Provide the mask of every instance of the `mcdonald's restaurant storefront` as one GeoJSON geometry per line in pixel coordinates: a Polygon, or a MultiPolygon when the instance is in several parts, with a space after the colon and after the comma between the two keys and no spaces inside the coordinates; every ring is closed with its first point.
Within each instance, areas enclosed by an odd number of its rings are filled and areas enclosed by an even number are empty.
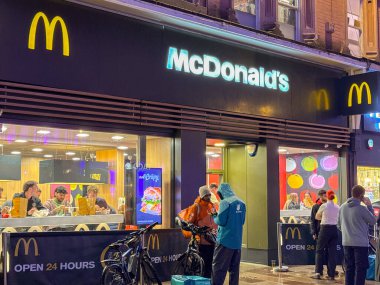
{"type": "MultiPolygon", "coordinates": [[[[165,229],[173,228],[176,213],[193,203],[199,187],[207,183],[227,182],[248,205],[247,222],[244,228],[244,259],[267,263],[277,255],[276,222],[288,222],[292,216],[297,223],[308,216],[310,203],[314,203],[319,189],[333,189],[342,195],[347,192],[347,151],[350,141],[347,118],[337,113],[338,101],[336,81],[346,75],[343,71],[280,56],[187,32],[157,23],[143,21],[63,1],[0,0],[0,86],[1,126],[0,187],[4,188],[0,201],[11,209],[13,195],[22,191],[25,182],[31,180],[38,182],[42,204],[55,198],[57,188],[63,186],[66,190],[65,200],[69,205],[58,216],[42,210],[28,218],[14,218],[11,214],[0,219],[0,229],[11,228],[18,232],[9,235],[30,238],[32,233],[24,233],[33,227],[41,237],[82,234],[74,230],[106,230],[131,228],[157,222],[165,229]],[[95,186],[97,197],[106,200],[107,207],[94,206],[89,194],[95,186]],[[293,209],[288,207],[291,193],[297,193],[299,208],[293,209]],[[79,202],[87,197],[87,208],[79,202]]],[[[89,231],[88,234],[97,236],[102,234],[89,231]]]]}

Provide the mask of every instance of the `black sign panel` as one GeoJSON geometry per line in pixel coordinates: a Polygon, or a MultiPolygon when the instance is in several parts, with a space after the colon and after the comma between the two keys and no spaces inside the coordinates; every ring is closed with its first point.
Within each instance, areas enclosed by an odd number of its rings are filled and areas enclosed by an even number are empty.
{"type": "Polygon", "coordinates": [[[21,156],[17,155],[0,155],[0,180],[21,180],[21,156]]]}
{"type": "MultiPolygon", "coordinates": [[[[333,118],[336,111],[334,82],[328,80],[342,77],[343,73],[260,52],[230,44],[156,25],[140,22],[123,16],[97,10],[64,1],[52,0],[0,0],[0,38],[2,39],[0,47],[0,79],[5,80],[74,90],[87,91],[157,101],[268,116],[308,121],[319,122],[333,118]]],[[[346,124],[343,120],[334,122],[334,124],[346,124]]]]}
{"type": "MultiPolygon", "coordinates": [[[[24,233],[15,233],[7,234],[7,242],[9,258],[9,271],[6,275],[7,280],[7,284],[53,284],[57,285],[78,284],[100,284],[101,276],[104,265],[100,261],[111,257],[108,245],[116,240],[124,238],[127,232],[122,231],[108,232],[64,232],[24,233]]],[[[159,275],[160,281],[165,281],[170,280],[171,273],[170,272],[171,268],[180,254],[186,250],[186,240],[184,239],[180,230],[156,230],[146,237],[145,242],[151,256],[151,260],[159,275]]]]}
{"type": "Polygon", "coordinates": [[[40,172],[39,183],[109,183],[108,178],[108,162],[84,161],[62,160],[44,160],[39,162],[40,172]]]}
{"type": "MultiPolygon", "coordinates": [[[[316,242],[313,238],[310,232],[310,224],[282,224],[282,239],[283,243],[282,248],[283,263],[287,265],[315,265],[315,258],[316,242]]],[[[336,258],[337,264],[341,264],[343,257],[343,248],[341,244],[341,234],[338,230],[339,236],[337,248],[337,254],[336,258]]]]}
{"type": "Polygon", "coordinates": [[[375,112],[380,112],[380,104],[378,94],[380,91],[380,87],[379,83],[380,77],[380,72],[370,72],[362,74],[344,77],[339,82],[340,92],[340,96],[341,114],[346,115],[363,114],[375,112]]]}

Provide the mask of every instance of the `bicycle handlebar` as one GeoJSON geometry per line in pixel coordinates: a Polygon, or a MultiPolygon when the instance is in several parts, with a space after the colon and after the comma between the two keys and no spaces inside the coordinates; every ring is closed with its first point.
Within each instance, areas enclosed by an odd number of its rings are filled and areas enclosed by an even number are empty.
{"type": "Polygon", "coordinates": [[[210,228],[206,226],[200,227],[193,224],[185,221],[177,217],[176,220],[177,222],[181,227],[184,230],[190,231],[193,235],[199,234],[203,235],[210,231],[210,228]]]}

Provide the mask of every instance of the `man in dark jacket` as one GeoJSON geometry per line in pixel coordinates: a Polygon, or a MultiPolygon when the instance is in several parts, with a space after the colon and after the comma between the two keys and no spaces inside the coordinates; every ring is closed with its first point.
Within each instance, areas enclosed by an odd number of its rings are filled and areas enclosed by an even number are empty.
{"type": "Polygon", "coordinates": [[[214,221],[218,226],[217,243],[215,249],[213,258],[212,281],[212,285],[223,285],[227,271],[229,271],[229,284],[234,285],[239,283],[239,271],[241,254],[242,238],[243,226],[245,222],[246,207],[244,202],[235,195],[228,183],[222,183],[218,189],[218,193],[221,200],[219,210],[216,216],[214,216],[214,221]]]}
{"type": "Polygon", "coordinates": [[[19,197],[28,199],[27,210],[27,215],[30,216],[37,210],[40,210],[45,209],[42,204],[40,199],[34,196],[38,189],[37,181],[28,181],[24,183],[23,188],[23,192],[21,193],[16,193],[13,198],[15,198],[19,197]]]}
{"type": "MultiPolygon", "coordinates": [[[[324,190],[319,190],[318,195],[318,199],[316,200],[316,204],[313,205],[311,210],[311,214],[310,219],[311,217],[311,223],[310,225],[311,229],[311,233],[313,237],[314,241],[318,239],[318,237],[320,229],[320,223],[321,221],[316,219],[316,215],[321,205],[327,202],[326,191],[324,190]]],[[[319,276],[323,275],[323,268],[322,266],[322,271],[318,272],[319,276]]],[[[317,271],[317,260],[316,263],[316,268],[315,268],[317,271]]],[[[327,261],[327,257],[325,255],[325,257],[327,261]]],[[[316,256],[317,258],[317,253],[316,256]]]]}

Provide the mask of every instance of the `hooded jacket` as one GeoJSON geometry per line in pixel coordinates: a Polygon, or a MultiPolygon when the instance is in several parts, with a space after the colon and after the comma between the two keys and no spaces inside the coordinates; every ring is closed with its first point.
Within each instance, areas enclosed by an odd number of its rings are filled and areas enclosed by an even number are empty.
{"type": "Polygon", "coordinates": [[[218,191],[221,199],[217,216],[214,217],[214,221],[218,226],[217,242],[223,245],[224,247],[232,249],[241,249],[242,243],[242,236],[243,226],[245,222],[246,207],[244,202],[237,197],[232,190],[228,183],[222,183],[219,187],[218,191]]]}
{"type": "Polygon", "coordinates": [[[372,206],[362,206],[360,200],[356,198],[349,198],[341,207],[339,213],[338,223],[338,227],[342,232],[342,242],[343,246],[368,247],[369,245],[369,239],[368,235],[369,225],[372,226],[376,223],[376,218],[375,218],[372,206]]]}

